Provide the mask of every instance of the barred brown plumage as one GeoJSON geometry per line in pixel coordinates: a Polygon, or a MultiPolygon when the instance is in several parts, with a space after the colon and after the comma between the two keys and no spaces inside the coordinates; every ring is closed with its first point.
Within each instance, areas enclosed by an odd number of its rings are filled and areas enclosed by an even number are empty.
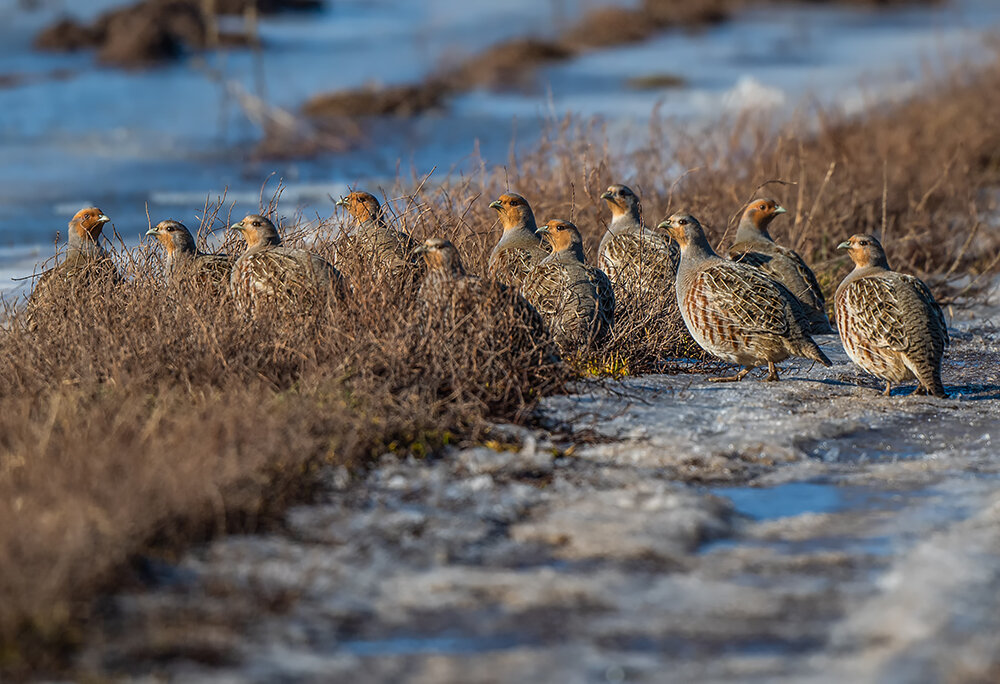
{"type": "Polygon", "coordinates": [[[190,278],[198,285],[206,285],[220,291],[229,287],[232,260],[226,255],[204,253],[199,251],[189,230],[182,223],[166,219],[147,231],[145,235],[155,237],[165,250],[164,271],[168,285],[175,285],[190,278]]]}
{"type": "Polygon", "coordinates": [[[744,211],[736,233],[735,241],[728,253],[732,260],[760,268],[771,278],[784,285],[800,304],[809,321],[809,334],[830,334],[834,332],[825,311],[825,299],[820,286],[814,274],[799,254],[774,242],[767,228],[774,218],[787,211],[771,199],[758,199],[751,202],[744,211]]]}
{"type": "Polygon", "coordinates": [[[612,211],[612,219],[598,247],[598,265],[608,276],[619,293],[648,297],[666,294],[674,300],[673,288],[680,256],[678,246],[667,237],[647,230],[643,226],[639,199],[631,189],[623,185],[611,185],[601,196],[612,211]]]}
{"type": "Polygon", "coordinates": [[[537,310],[548,325],[556,342],[563,351],[571,351],[599,344],[610,334],[615,318],[615,301],[611,282],[602,270],[585,264],[582,240],[579,231],[571,222],[551,220],[538,231],[552,249],[552,254],[545,258],[526,275],[522,289],[524,296],[537,310]]]}
{"type": "Polygon", "coordinates": [[[937,397],[947,397],[941,378],[941,360],[950,340],[944,315],[927,286],[916,277],[890,270],[882,245],[874,236],[857,234],[837,247],[848,250],[856,268],[842,281],[835,294],[835,312],[841,340],[849,357],[866,371],[886,382],[885,395],[890,395],[892,384],[914,379],[918,382],[915,394],[929,393],[937,397]]]}
{"type": "Polygon", "coordinates": [[[252,310],[258,302],[269,301],[280,305],[294,302],[308,296],[345,296],[346,286],[339,271],[321,257],[305,250],[284,247],[273,223],[265,217],[258,215],[249,215],[231,228],[239,231],[247,242],[248,248],[234,263],[230,280],[230,286],[233,297],[242,308],[252,310]]]}
{"type": "Polygon", "coordinates": [[[697,219],[687,214],[677,213],[661,224],[681,246],[681,258],[677,276],[677,298],[682,315],[691,335],[703,349],[722,359],[746,367],[733,377],[712,379],[718,381],[740,381],[752,368],[766,364],[769,371],[766,380],[779,380],[775,364],[792,356],[808,358],[829,366],[831,362],[809,335],[807,321],[802,317],[794,298],[785,288],[754,267],[722,259],[711,248],[697,219]]]}
{"type": "Polygon", "coordinates": [[[521,287],[528,272],[548,255],[538,234],[534,215],[528,203],[522,196],[512,193],[502,195],[488,206],[498,211],[503,231],[501,238],[492,251],[488,263],[488,272],[491,277],[504,284],[516,288],[521,287]]]}
{"type": "Polygon", "coordinates": [[[419,259],[414,251],[417,247],[410,235],[389,225],[386,219],[385,211],[375,196],[366,192],[354,191],[337,201],[337,206],[344,206],[357,222],[357,228],[352,236],[356,242],[352,247],[352,253],[370,260],[373,274],[378,278],[387,278],[397,281],[406,278],[412,278],[419,275],[419,259]]]}

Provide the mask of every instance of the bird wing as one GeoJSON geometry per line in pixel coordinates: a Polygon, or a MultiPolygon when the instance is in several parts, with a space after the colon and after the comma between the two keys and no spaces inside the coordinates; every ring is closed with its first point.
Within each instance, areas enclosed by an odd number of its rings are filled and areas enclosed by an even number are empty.
{"type": "Polygon", "coordinates": [[[513,248],[509,249],[494,250],[490,258],[488,271],[490,276],[505,284],[519,287],[525,280],[527,275],[532,269],[532,256],[527,250],[513,248]]]}
{"type": "Polygon", "coordinates": [[[729,256],[733,261],[758,268],[766,273],[770,277],[786,286],[796,298],[821,311],[825,306],[825,298],[815,275],[798,253],[773,243],[763,244],[756,242],[735,244],[729,249],[729,256]]]}
{"type": "Polygon", "coordinates": [[[711,310],[712,316],[726,321],[735,329],[747,332],[765,333],[783,336],[789,332],[790,305],[789,296],[781,287],[760,270],[742,263],[722,262],[704,269],[696,276],[689,291],[688,297],[694,296],[701,305],[711,310]]]}
{"type": "Polygon", "coordinates": [[[598,311],[604,322],[609,328],[613,325],[615,318],[616,305],[613,286],[609,278],[605,272],[597,268],[587,267],[592,279],[596,286],[598,301],[598,311]]]}
{"type": "Polygon", "coordinates": [[[607,275],[624,287],[654,290],[660,292],[664,283],[674,281],[679,261],[679,248],[673,243],[659,234],[647,233],[626,233],[613,237],[606,245],[603,261],[608,271],[607,275]]]}
{"type": "Polygon", "coordinates": [[[841,291],[841,308],[850,319],[849,327],[855,339],[874,349],[887,349],[899,352],[906,352],[910,346],[905,310],[900,304],[892,278],[876,277],[860,277],[841,291]]]}
{"type": "Polygon", "coordinates": [[[951,343],[944,314],[927,285],[918,278],[909,275],[899,274],[901,280],[908,285],[926,312],[930,332],[935,345],[942,352],[951,343]]]}
{"type": "Polygon", "coordinates": [[[565,295],[569,282],[568,274],[565,268],[557,262],[546,260],[540,263],[525,276],[522,291],[524,296],[544,318],[549,319],[560,314],[565,304],[565,295]]]}

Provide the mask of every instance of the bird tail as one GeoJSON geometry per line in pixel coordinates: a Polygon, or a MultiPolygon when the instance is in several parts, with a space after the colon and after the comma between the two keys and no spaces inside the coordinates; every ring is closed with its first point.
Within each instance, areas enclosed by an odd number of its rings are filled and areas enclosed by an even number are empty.
{"type": "Polygon", "coordinates": [[[827,367],[832,366],[832,363],[815,341],[808,337],[805,337],[799,351],[802,357],[816,361],[827,367]]]}

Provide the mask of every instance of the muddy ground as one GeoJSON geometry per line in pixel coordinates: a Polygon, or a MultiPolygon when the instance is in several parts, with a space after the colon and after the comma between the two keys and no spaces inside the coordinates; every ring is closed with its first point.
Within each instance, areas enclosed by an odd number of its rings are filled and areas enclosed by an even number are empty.
{"type": "Polygon", "coordinates": [[[957,326],[943,376],[952,399],[880,395],[874,382],[849,363],[834,337],[823,338],[834,367],[786,363],[781,383],[712,384],[702,375],[651,376],[580,388],[580,393],[546,400],[539,415],[545,429],[507,429],[521,449],[479,447],[447,452],[432,460],[404,462],[389,457],[362,478],[331,470],[321,503],[290,510],[284,531],[264,536],[230,537],[195,550],[176,566],[149,562],[145,588],[107,599],[103,626],[81,655],[81,670],[116,677],[160,676],[177,681],[636,682],[965,682],[1000,679],[1000,333],[984,324],[957,326]]]}

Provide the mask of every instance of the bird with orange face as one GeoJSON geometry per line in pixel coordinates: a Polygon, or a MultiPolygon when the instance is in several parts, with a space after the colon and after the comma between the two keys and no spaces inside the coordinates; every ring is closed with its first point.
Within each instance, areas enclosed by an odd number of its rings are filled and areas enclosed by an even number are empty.
{"type": "Polygon", "coordinates": [[[35,306],[44,301],[52,290],[56,281],[75,287],[79,285],[92,290],[96,287],[106,287],[121,283],[121,277],[111,257],[99,242],[104,225],[111,220],[97,207],[88,207],[77,212],[68,224],[68,242],[65,258],[53,268],[41,274],[30,297],[29,306],[35,306]]]}
{"type": "Polygon", "coordinates": [[[787,211],[772,199],[754,199],[744,210],[737,231],[734,243],[730,248],[728,254],[731,260],[760,268],[771,278],[786,287],[801,306],[810,323],[809,334],[830,334],[834,332],[825,311],[825,299],[821,288],[813,272],[798,253],[775,243],[768,230],[769,225],[778,216],[787,211]]]}
{"type": "Polygon", "coordinates": [[[595,346],[603,342],[610,333],[615,321],[615,297],[609,277],[601,270],[585,263],[582,237],[574,224],[561,220],[551,220],[537,231],[551,248],[552,253],[539,262],[526,276],[521,290],[526,299],[534,306],[548,326],[558,346],[566,353],[595,346]]]}
{"type": "Polygon", "coordinates": [[[346,291],[346,285],[339,271],[323,258],[308,251],[284,246],[275,225],[264,216],[252,214],[230,227],[239,232],[246,242],[247,248],[234,263],[230,279],[230,290],[238,305],[245,309],[253,310],[258,303],[269,302],[278,304],[295,303],[307,297],[333,295],[340,298],[346,291]]]}
{"type": "Polygon", "coordinates": [[[192,277],[198,284],[206,284],[217,290],[221,288],[228,288],[232,263],[228,256],[221,254],[207,254],[198,250],[194,238],[183,223],[166,219],[147,231],[145,235],[154,237],[165,250],[164,270],[168,285],[176,285],[192,277]]]}
{"type": "Polygon", "coordinates": [[[353,191],[336,202],[337,206],[344,206],[358,224],[352,236],[357,241],[351,252],[360,256],[370,262],[373,274],[377,277],[384,277],[396,280],[415,277],[419,272],[419,259],[414,252],[417,247],[409,234],[389,225],[385,211],[376,197],[370,193],[359,191],[353,191]]]}
{"type": "Polygon", "coordinates": [[[676,293],[681,314],[692,337],[705,351],[724,360],[744,367],[737,375],[712,381],[739,381],[754,367],[766,365],[768,369],[767,381],[779,380],[775,364],[793,356],[804,357],[830,367],[830,361],[808,333],[808,322],[789,291],[755,267],[722,259],[711,247],[698,220],[689,214],[676,213],[660,225],[681,245],[681,260],[677,275],[676,293]]]}
{"type": "Polygon", "coordinates": [[[534,215],[527,201],[522,196],[512,193],[505,193],[489,205],[498,212],[503,231],[501,238],[490,254],[488,265],[488,272],[491,277],[504,284],[516,288],[521,287],[527,274],[548,255],[538,234],[534,215]]]}
{"type": "Polygon", "coordinates": [[[942,357],[950,341],[943,312],[927,286],[918,278],[891,270],[881,243],[874,236],[858,234],[837,246],[846,249],[856,267],[842,282],[835,293],[835,313],[841,340],[849,357],[866,371],[886,382],[884,395],[890,395],[892,384],[916,379],[918,384],[913,394],[930,394],[936,397],[947,397],[941,378],[942,357]]]}

